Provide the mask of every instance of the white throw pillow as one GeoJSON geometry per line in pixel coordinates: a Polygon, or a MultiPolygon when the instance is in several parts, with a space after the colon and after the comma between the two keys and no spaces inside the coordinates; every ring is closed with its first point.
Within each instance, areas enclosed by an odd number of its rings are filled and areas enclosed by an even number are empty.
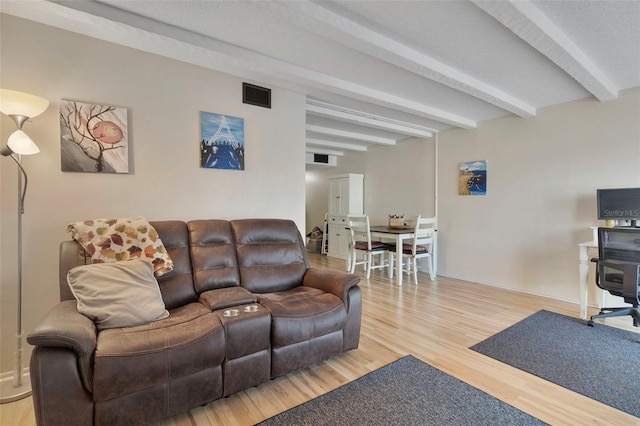
{"type": "Polygon", "coordinates": [[[165,307],[158,284],[154,276],[154,268],[151,262],[140,259],[110,263],[84,265],[71,269],[67,276],[68,283],[77,301],[78,311],[93,320],[99,330],[111,328],[128,327],[147,323],[167,317],[169,313],[165,307]]]}

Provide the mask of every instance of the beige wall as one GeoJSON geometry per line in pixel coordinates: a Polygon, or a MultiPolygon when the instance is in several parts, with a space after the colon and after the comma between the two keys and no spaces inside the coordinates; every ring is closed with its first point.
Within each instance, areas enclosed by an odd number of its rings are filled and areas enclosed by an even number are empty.
{"type": "MultiPolygon", "coordinates": [[[[591,226],[603,225],[596,217],[596,188],[640,186],[640,89],[621,94],[618,100],[604,102],[588,99],[539,110],[536,117],[526,119],[511,117],[481,123],[476,129],[443,131],[438,136],[438,227],[439,243],[438,274],[571,301],[578,302],[578,243],[591,240],[591,226]],[[458,196],[458,162],[488,160],[488,187],[486,196],[458,196]]],[[[432,214],[434,202],[434,138],[424,140],[412,139],[392,149],[384,147],[373,148],[365,154],[348,155],[338,160],[338,167],[307,172],[307,227],[320,224],[327,207],[327,178],[336,173],[365,173],[365,211],[375,223],[384,223],[386,214],[393,212],[432,214]]]]}
{"type": "Polygon", "coordinates": [[[445,131],[439,137],[439,233],[440,241],[439,270],[441,274],[571,301],[578,301],[578,243],[591,240],[592,234],[589,227],[601,225],[596,216],[596,188],[640,186],[640,90],[634,90],[611,102],[600,102],[592,98],[539,110],[536,117],[528,119],[509,117],[480,124],[477,129],[445,131]],[[488,160],[488,187],[486,196],[457,196],[457,168],[459,161],[488,160]]]}
{"type": "MultiPolygon", "coordinates": [[[[27,334],[39,319],[58,299],[57,263],[59,242],[69,237],[65,231],[68,223],[94,217],[143,215],[152,220],[171,219],[273,217],[294,219],[301,230],[305,229],[304,176],[305,96],[272,86],[272,110],[242,104],[241,79],[8,16],[1,15],[1,87],[33,93],[48,99],[52,104],[43,115],[26,124],[24,129],[40,146],[41,154],[22,158],[29,177],[24,226],[23,329],[27,334]],[[131,174],[61,173],[58,111],[60,99],[72,99],[128,108],[131,149],[131,174]],[[246,171],[233,171],[199,168],[199,111],[222,113],[245,118],[246,171]]],[[[15,330],[16,244],[16,166],[8,159],[3,157],[0,161],[1,183],[1,268],[2,372],[12,369],[15,330]]],[[[14,129],[10,118],[1,116],[1,137],[4,142],[14,129]]]]}

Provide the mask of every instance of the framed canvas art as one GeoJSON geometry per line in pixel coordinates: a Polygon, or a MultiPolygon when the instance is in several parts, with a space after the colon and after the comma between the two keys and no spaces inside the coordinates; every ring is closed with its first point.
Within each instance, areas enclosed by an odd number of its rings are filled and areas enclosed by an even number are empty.
{"type": "Polygon", "coordinates": [[[458,187],[459,191],[459,195],[485,195],[487,187],[487,161],[484,160],[477,161],[463,162],[459,163],[459,183],[458,187]]]}
{"type": "Polygon", "coordinates": [[[242,118],[207,112],[200,112],[200,160],[202,168],[226,169],[231,170],[245,170],[244,126],[244,119],[242,118]]]}
{"type": "Polygon", "coordinates": [[[127,109],[68,100],[62,100],[60,104],[61,150],[61,170],[67,172],[127,173],[129,173],[129,150],[127,109]]]}

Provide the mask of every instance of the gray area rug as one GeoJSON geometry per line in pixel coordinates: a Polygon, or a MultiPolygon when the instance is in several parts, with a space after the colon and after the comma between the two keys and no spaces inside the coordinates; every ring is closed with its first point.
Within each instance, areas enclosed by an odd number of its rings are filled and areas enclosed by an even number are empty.
{"type": "Polygon", "coordinates": [[[453,377],[411,356],[407,356],[328,393],[266,420],[259,425],[456,425],[538,425],[545,424],[533,417],[453,377]]]}
{"type": "Polygon", "coordinates": [[[640,418],[640,333],[615,328],[596,323],[593,328],[586,325],[587,321],[542,310],[470,348],[478,352],[571,390],[640,418]]]}

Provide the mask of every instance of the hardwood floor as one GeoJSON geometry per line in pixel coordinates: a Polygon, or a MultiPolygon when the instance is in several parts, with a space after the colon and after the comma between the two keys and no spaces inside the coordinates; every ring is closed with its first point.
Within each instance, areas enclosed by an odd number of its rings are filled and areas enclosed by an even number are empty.
{"type": "MultiPolygon", "coordinates": [[[[363,311],[361,340],[359,348],[320,364],[288,375],[217,401],[162,422],[163,426],[251,425],[327,392],[408,354],[412,355],[552,425],[640,425],[640,419],[622,412],[472,351],[467,348],[542,309],[578,317],[578,305],[443,277],[431,281],[426,273],[420,273],[417,285],[405,275],[404,285],[400,288],[379,269],[366,281],[360,267],[356,273],[362,277],[363,311]]],[[[35,425],[31,397],[20,401],[0,406],[0,424],[5,425],[35,425]]],[[[343,270],[345,262],[315,254],[310,254],[312,265],[343,270]]],[[[637,332],[628,318],[607,320],[607,324],[624,328],[637,332]]]]}

